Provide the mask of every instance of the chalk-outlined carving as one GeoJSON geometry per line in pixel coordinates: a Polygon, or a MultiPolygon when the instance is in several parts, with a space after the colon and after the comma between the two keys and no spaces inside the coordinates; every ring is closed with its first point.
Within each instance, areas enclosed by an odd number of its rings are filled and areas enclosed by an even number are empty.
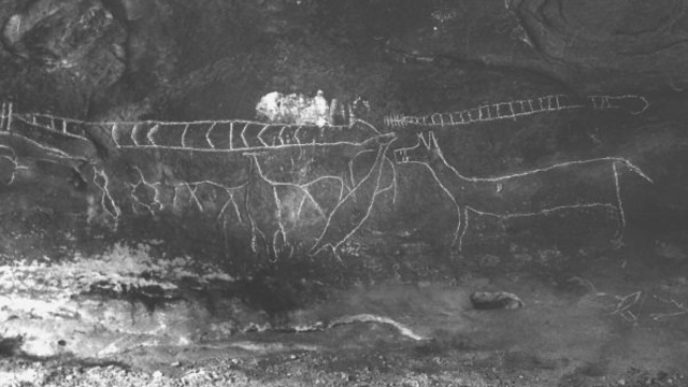
{"type": "MultiPolygon", "coordinates": [[[[247,218],[251,231],[251,246],[256,251],[259,238],[270,243],[269,249],[275,256],[285,250],[295,251],[288,238],[288,230],[284,222],[282,188],[294,188],[301,196],[296,214],[297,218],[306,207],[315,211],[324,223],[328,224],[329,214],[311,194],[310,187],[325,180],[332,180],[339,185],[338,203],[348,198],[347,193],[353,191],[354,177],[314,174],[300,176],[301,181],[280,180],[272,177],[263,168],[261,160],[262,154],[275,159],[275,152],[295,152],[300,163],[308,160],[305,149],[320,148],[328,149],[340,147],[363,148],[353,158],[364,152],[377,137],[389,137],[393,135],[381,135],[371,124],[359,119],[352,125],[327,126],[272,124],[243,120],[222,120],[216,121],[166,122],[160,121],[120,122],[102,122],[97,125],[109,127],[114,145],[120,149],[141,150],[159,150],[191,152],[233,153],[251,158],[255,172],[263,181],[271,186],[276,209],[275,220],[277,226],[273,232],[264,230],[257,220],[248,213],[247,218]]],[[[133,202],[152,214],[165,207],[160,198],[160,182],[145,177],[139,168],[139,177],[134,183],[130,183],[130,195],[133,202]],[[144,202],[137,197],[136,192],[142,188],[153,192],[152,201],[144,202]]],[[[228,199],[222,208],[221,214],[231,207],[241,222],[242,217],[234,197],[234,191],[238,187],[229,187],[213,179],[192,183],[180,183],[187,188],[189,199],[203,213],[203,206],[195,195],[200,183],[222,188],[229,194],[228,199]]],[[[390,185],[383,190],[396,189],[395,176],[390,185]]],[[[383,157],[388,164],[395,168],[391,161],[383,157]]],[[[175,193],[181,188],[176,184],[175,193]]],[[[103,206],[110,203],[105,199],[103,206]]],[[[374,190],[380,190],[379,183],[374,190]]],[[[357,223],[351,227],[359,228],[357,223]]]]}
{"type": "Polygon", "coordinates": [[[139,167],[133,167],[138,174],[138,178],[134,183],[126,182],[126,183],[130,188],[130,194],[133,210],[136,211],[136,206],[139,206],[145,209],[151,216],[165,209],[165,205],[161,200],[161,193],[160,188],[161,182],[154,182],[148,181],[139,167]],[[150,195],[140,195],[136,193],[140,190],[152,190],[153,192],[151,201],[143,198],[145,196],[152,196],[150,195]]]}
{"type": "Polygon", "coordinates": [[[109,176],[104,169],[97,167],[93,167],[93,183],[100,191],[100,205],[107,215],[109,215],[114,222],[115,226],[119,224],[120,217],[122,216],[122,210],[115,200],[111,190],[110,184],[111,184],[109,176]]]}
{"type": "MultiPolygon", "coordinates": [[[[276,181],[268,177],[264,171],[259,159],[260,154],[248,152],[245,155],[252,158],[256,171],[260,178],[274,188],[279,187],[290,187],[295,188],[302,192],[304,196],[299,206],[299,214],[303,209],[304,205],[307,203],[314,207],[317,213],[324,218],[326,217],[326,212],[312,195],[309,189],[309,187],[323,180],[335,180],[340,187],[339,190],[340,201],[346,191],[346,187],[343,177],[331,175],[325,175],[312,179],[300,184],[296,183],[276,181]]],[[[279,202],[279,196],[275,193],[275,200],[279,202]]]]}
{"type": "Polygon", "coordinates": [[[236,217],[238,223],[244,223],[236,196],[240,191],[246,187],[247,183],[243,183],[236,186],[228,186],[209,180],[205,180],[203,181],[196,181],[183,183],[187,188],[192,199],[200,212],[206,211],[201,201],[198,197],[198,191],[205,189],[219,189],[224,192],[227,196],[220,208],[216,217],[218,221],[224,216],[225,216],[230,208],[236,217]]]}
{"type": "Polygon", "coordinates": [[[90,141],[81,132],[82,121],[74,120],[46,114],[37,114],[14,114],[12,115],[17,122],[21,122],[32,127],[40,128],[53,133],[58,133],[63,136],[69,137],[85,141],[90,141]]]}
{"type": "Polygon", "coordinates": [[[347,144],[361,145],[360,139],[381,134],[374,126],[364,120],[356,118],[346,125],[329,125],[325,126],[270,123],[239,119],[221,120],[175,121],[146,120],[138,121],[90,121],[67,118],[49,114],[24,114],[12,113],[12,103],[5,103],[3,107],[2,122],[0,122],[0,129],[7,127],[13,118],[32,126],[74,138],[89,141],[84,132],[94,127],[107,129],[116,148],[162,149],[207,152],[251,152],[272,149],[298,148],[304,146],[327,146],[347,144]]]}
{"type": "MultiPolygon", "coordinates": [[[[0,144],[0,168],[2,168],[3,175],[0,183],[7,185],[11,185],[15,179],[16,172],[19,166],[14,148],[9,145],[0,144]]],[[[0,134],[4,135],[8,132],[12,125],[12,103],[2,103],[0,113],[0,134]]]]}
{"type": "MultiPolygon", "coordinates": [[[[282,180],[272,177],[266,172],[263,158],[275,158],[274,151],[254,152],[247,152],[243,155],[252,158],[256,172],[261,180],[272,186],[279,225],[272,240],[279,240],[284,244],[289,245],[288,228],[283,220],[289,216],[286,212],[293,213],[293,217],[299,219],[306,206],[313,210],[324,224],[322,233],[315,245],[327,234],[327,242],[315,250],[310,250],[313,255],[320,251],[325,245],[333,247],[333,251],[353,234],[366,219],[373,205],[374,196],[392,189],[396,189],[396,177],[392,176],[391,183],[386,187],[380,187],[382,171],[385,164],[390,165],[394,164],[385,156],[387,149],[396,136],[390,133],[373,137],[362,142],[357,145],[345,144],[350,151],[356,150],[356,154],[352,157],[348,167],[349,176],[314,174],[307,172],[299,175],[299,179],[295,180],[290,179],[282,180]],[[323,181],[331,181],[338,186],[338,196],[336,203],[332,209],[325,209],[312,194],[311,187],[323,181]],[[342,205],[346,208],[357,205],[365,210],[360,213],[367,215],[347,225],[337,223],[337,227],[347,231],[337,241],[331,226],[333,216],[338,218],[342,217],[341,213],[346,212],[342,205]],[[351,163],[360,155],[373,151],[377,152],[375,161],[367,168],[366,175],[358,183],[353,175],[351,163]],[[284,197],[279,191],[283,188],[289,188],[300,192],[301,196],[300,201],[295,210],[284,204],[284,197]],[[371,179],[371,175],[378,176],[371,179]],[[369,149],[374,146],[375,150],[369,149]]],[[[305,167],[314,160],[302,154],[308,160],[302,160],[305,167]]],[[[341,150],[342,143],[333,143],[329,146],[337,147],[341,150]]],[[[392,166],[392,175],[397,171],[392,166]]]]}
{"type": "Polygon", "coordinates": [[[326,127],[273,124],[241,120],[221,121],[163,122],[157,121],[111,123],[111,135],[118,148],[162,148],[180,150],[191,150],[209,152],[249,152],[268,148],[275,149],[307,145],[314,146],[328,146],[335,142],[342,144],[356,144],[361,134],[357,129],[346,126],[334,126],[326,127]]]}
{"type": "MultiPolygon", "coordinates": [[[[85,132],[107,128],[113,146],[126,152],[141,152],[120,186],[110,178],[108,165],[94,164],[92,180],[99,193],[98,199],[89,198],[89,206],[96,203],[117,224],[124,213],[116,199],[128,195],[132,209],[155,215],[171,207],[176,211],[192,207],[205,214],[217,212],[216,219],[224,224],[227,216],[236,216],[237,222],[250,230],[252,249],[257,252],[259,239],[266,241],[275,258],[284,251],[294,254],[295,246],[290,239],[290,232],[307,223],[317,229],[312,246],[305,250],[312,256],[328,249],[339,259],[337,250],[357,232],[370,216],[380,194],[391,191],[392,203],[397,201],[397,164],[386,155],[397,136],[393,133],[382,134],[368,122],[357,119],[350,125],[326,126],[265,123],[247,120],[92,122],[64,118],[47,114],[17,114],[10,103],[4,103],[0,112],[0,162],[10,165],[8,172],[23,168],[17,160],[20,145],[36,157],[62,161],[89,160],[59,148],[32,139],[36,130],[51,133],[50,137],[90,142],[85,132]],[[213,163],[226,162],[251,171],[215,177],[214,171],[186,168],[184,163],[206,157],[213,163]],[[253,193],[274,204],[274,218],[246,210],[247,197],[253,193]],[[339,159],[324,167],[313,168],[309,164],[326,164],[331,155],[342,153],[339,159]],[[324,186],[327,193],[333,192],[332,201],[324,202],[318,195],[324,186]],[[240,191],[244,195],[242,203],[236,198],[240,191]]],[[[622,167],[652,182],[642,170],[623,157],[607,157],[558,163],[547,167],[496,177],[465,177],[445,159],[434,133],[419,134],[416,145],[393,151],[398,163],[417,163],[427,168],[439,186],[455,206],[458,218],[452,241],[461,250],[472,216],[479,215],[502,219],[544,215],[568,209],[600,208],[612,210],[617,216],[619,238],[623,233],[626,223],[619,179],[622,167]],[[576,198],[561,194],[533,198],[551,178],[558,178],[562,185],[556,188],[565,193],[566,178],[591,170],[609,180],[608,189],[576,198]]],[[[579,100],[561,94],[493,104],[453,113],[437,113],[421,117],[405,116],[387,117],[386,124],[396,128],[411,126],[439,128],[505,119],[514,119],[538,113],[580,109],[604,110],[621,109],[633,114],[643,113],[650,105],[642,95],[592,96],[579,100]]],[[[6,179],[14,181],[14,171],[6,179]]]]}
{"type": "MultiPolygon", "coordinates": [[[[24,142],[27,146],[33,148],[30,156],[37,157],[42,153],[44,153],[44,157],[71,159],[76,158],[57,148],[48,146],[40,143],[18,132],[13,130],[13,124],[14,120],[21,122],[24,122],[24,116],[17,114],[13,112],[13,103],[2,103],[2,110],[0,114],[0,136],[4,137],[7,141],[17,141],[24,142]],[[38,152],[32,151],[38,148],[38,152]]],[[[37,125],[27,122],[28,124],[39,128],[43,128],[43,125],[37,125]]],[[[60,133],[59,131],[55,131],[56,133],[60,133]]]]}
{"type": "Polygon", "coordinates": [[[0,115],[0,131],[4,132],[8,132],[12,126],[12,120],[14,115],[13,112],[13,103],[9,102],[3,102],[1,106],[0,115]]]}
{"type": "MultiPolygon", "coordinates": [[[[169,152],[154,157],[150,162],[163,162],[157,158],[175,158],[175,152],[187,152],[197,158],[200,153],[230,153],[251,158],[258,176],[272,186],[273,197],[278,210],[282,208],[281,188],[286,187],[296,188],[301,195],[297,216],[307,207],[317,213],[323,223],[327,221],[328,214],[311,194],[309,187],[325,180],[335,179],[340,188],[337,201],[341,201],[352,188],[355,179],[351,176],[320,175],[304,176],[306,182],[290,183],[271,179],[261,167],[259,156],[262,152],[296,151],[302,157],[305,149],[341,147],[368,148],[372,137],[381,136],[376,128],[363,120],[355,119],[350,124],[320,127],[314,125],[270,124],[247,120],[155,121],[92,122],[61,117],[48,114],[7,114],[20,122],[53,133],[88,141],[83,131],[108,129],[113,145],[118,149],[136,151],[165,151],[169,152]]],[[[288,249],[287,231],[279,210],[276,217],[277,231],[267,239],[259,224],[250,214],[242,216],[236,195],[237,191],[246,187],[246,181],[233,186],[212,177],[202,177],[200,181],[191,181],[192,176],[177,177],[168,175],[173,172],[150,171],[147,165],[133,166],[134,172],[121,188],[114,190],[109,174],[102,166],[94,167],[93,183],[99,191],[98,203],[109,217],[117,224],[124,211],[117,202],[115,195],[128,194],[133,211],[141,210],[152,215],[159,213],[170,205],[174,208],[182,208],[189,205],[195,207],[202,213],[207,211],[198,195],[203,189],[220,189],[227,194],[217,215],[218,220],[230,212],[235,214],[240,224],[245,222],[250,225],[254,250],[259,236],[266,240],[271,239],[275,253],[279,251],[278,244],[288,249]]],[[[397,187],[395,180],[385,190],[397,187]]],[[[387,160],[388,165],[395,167],[391,161],[387,160]]],[[[4,127],[7,120],[3,119],[4,127]]]]}
{"type": "Polygon", "coordinates": [[[589,96],[583,99],[560,94],[561,95],[549,95],[537,98],[516,100],[483,105],[473,108],[460,111],[444,113],[434,113],[424,116],[392,115],[385,117],[385,125],[394,128],[401,128],[413,125],[426,128],[451,127],[476,123],[503,120],[515,120],[522,117],[548,112],[588,109],[599,110],[625,110],[634,115],[642,114],[649,106],[649,102],[645,97],[637,95],[621,95],[617,96],[599,95],[589,96]]]}
{"type": "Polygon", "coordinates": [[[134,166],[133,169],[136,176],[133,182],[124,182],[128,187],[133,210],[136,212],[137,207],[142,208],[151,215],[157,215],[171,206],[174,211],[189,204],[197,209],[201,214],[208,211],[199,197],[199,191],[218,189],[228,195],[221,205],[216,217],[218,222],[227,212],[231,208],[236,216],[239,223],[244,223],[240,212],[236,197],[237,192],[245,187],[246,183],[235,186],[228,186],[212,180],[188,181],[178,181],[163,171],[157,171],[160,173],[147,176],[140,166],[134,166]],[[184,200],[178,192],[185,192],[187,203],[179,204],[178,201],[184,200]]]}
{"type": "Polygon", "coordinates": [[[383,167],[385,162],[385,155],[392,142],[396,140],[396,136],[380,137],[380,143],[375,160],[368,173],[337,205],[329,216],[322,232],[309,253],[313,256],[326,247],[330,247],[334,256],[338,258],[337,249],[356,232],[370,215],[377,195],[382,191],[380,187],[383,167]]]}
{"type": "Polygon", "coordinates": [[[2,173],[2,176],[0,176],[0,183],[6,185],[10,185],[14,183],[15,178],[17,170],[24,168],[18,163],[15,151],[12,147],[0,144],[0,173],[2,173]]]}
{"type": "Polygon", "coordinates": [[[29,124],[54,132],[85,139],[81,132],[89,127],[109,128],[110,134],[115,145],[119,148],[161,148],[179,150],[189,150],[209,152],[242,152],[303,146],[327,146],[334,143],[343,144],[357,144],[360,137],[373,133],[380,134],[372,125],[362,120],[358,119],[350,125],[337,125],[321,127],[313,125],[275,124],[246,120],[158,121],[154,120],[136,121],[112,121],[94,122],[72,119],[45,114],[14,114],[13,116],[29,124]]]}
{"type": "MultiPolygon", "coordinates": [[[[392,204],[396,204],[398,195],[398,181],[396,163],[386,154],[384,164],[390,168],[391,180],[387,186],[380,187],[377,195],[392,190],[392,204]]],[[[358,161],[358,157],[362,157],[369,153],[377,152],[373,148],[368,150],[364,150],[360,152],[348,163],[349,167],[350,186],[353,187],[357,184],[358,180],[355,173],[356,167],[353,165],[358,161]]],[[[385,167],[383,164],[383,174],[385,167]]]]}
{"type": "MultiPolygon", "coordinates": [[[[471,214],[495,217],[504,220],[512,218],[545,215],[568,209],[607,208],[617,212],[619,222],[617,233],[618,238],[622,237],[626,222],[619,179],[619,168],[624,167],[652,184],[652,180],[638,167],[625,158],[610,157],[562,162],[545,167],[497,177],[468,177],[463,175],[446,160],[432,130],[426,137],[421,133],[417,135],[418,141],[414,146],[395,149],[395,158],[400,163],[414,163],[426,167],[443,192],[445,192],[456,208],[458,219],[452,242],[460,251],[470,223],[471,214]],[[583,173],[598,170],[602,173],[608,173],[613,190],[604,200],[592,197],[580,197],[573,199],[564,195],[554,195],[542,203],[533,201],[533,194],[549,180],[559,178],[560,183],[570,185],[573,192],[582,195],[580,188],[575,186],[581,182],[561,179],[561,173],[583,173]]],[[[557,192],[565,193],[567,187],[557,186],[557,192]]]]}
{"type": "Polygon", "coordinates": [[[71,154],[56,145],[66,139],[83,141],[90,144],[89,140],[83,137],[46,128],[42,125],[36,125],[31,121],[27,121],[24,115],[15,113],[12,102],[4,102],[0,111],[0,147],[4,150],[0,152],[3,164],[13,165],[13,171],[5,183],[12,184],[16,179],[16,171],[30,168],[26,165],[22,164],[22,160],[29,159],[59,164],[72,169],[79,175],[78,166],[86,158],[71,154]],[[34,138],[39,138],[44,141],[40,142],[34,138]],[[35,131],[40,131],[37,137],[35,131]]]}

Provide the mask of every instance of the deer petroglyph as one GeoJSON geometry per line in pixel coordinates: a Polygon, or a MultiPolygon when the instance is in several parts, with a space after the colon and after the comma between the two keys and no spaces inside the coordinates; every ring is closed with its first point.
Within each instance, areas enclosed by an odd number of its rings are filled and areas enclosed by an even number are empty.
{"type": "Polygon", "coordinates": [[[605,208],[615,211],[618,216],[618,237],[621,237],[626,221],[621,194],[619,178],[619,169],[624,168],[637,174],[648,182],[653,182],[641,169],[626,159],[617,157],[609,157],[563,162],[546,167],[497,177],[466,177],[447,161],[433,132],[429,132],[426,136],[418,133],[418,142],[413,146],[394,150],[397,163],[414,163],[426,167],[441,189],[445,192],[456,208],[458,219],[452,242],[461,250],[464,238],[469,228],[471,214],[495,217],[502,219],[542,215],[568,209],[605,208]],[[608,179],[611,184],[600,184],[599,178],[608,179]]]}

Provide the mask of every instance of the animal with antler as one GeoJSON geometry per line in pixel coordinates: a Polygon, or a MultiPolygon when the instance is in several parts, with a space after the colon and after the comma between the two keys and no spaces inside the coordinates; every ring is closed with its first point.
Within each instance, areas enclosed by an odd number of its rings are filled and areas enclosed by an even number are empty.
{"type": "Polygon", "coordinates": [[[458,222],[452,241],[461,250],[464,237],[468,229],[471,215],[479,215],[495,217],[502,220],[517,217],[544,215],[563,210],[592,208],[611,209],[617,214],[618,224],[617,237],[621,237],[626,221],[620,189],[619,174],[621,168],[633,172],[649,182],[653,182],[642,170],[625,158],[607,157],[564,162],[541,168],[495,177],[469,177],[464,175],[448,162],[443,153],[433,132],[426,135],[420,133],[416,144],[410,147],[395,149],[396,162],[419,164],[427,168],[440,187],[447,195],[457,209],[458,222]],[[600,184],[600,178],[607,180],[612,184],[600,184]]]}

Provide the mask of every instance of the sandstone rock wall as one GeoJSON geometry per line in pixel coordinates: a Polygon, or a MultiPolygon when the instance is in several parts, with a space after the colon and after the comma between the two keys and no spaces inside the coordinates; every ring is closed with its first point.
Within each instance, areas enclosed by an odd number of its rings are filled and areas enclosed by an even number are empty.
{"type": "Polygon", "coordinates": [[[24,184],[60,168],[83,188],[84,219],[136,231],[139,223],[177,242],[181,233],[192,244],[212,246],[218,256],[259,255],[263,262],[320,257],[360,259],[398,253],[400,245],[420,243],[448,257],[512,244],[543,243],[572,247],[607,245],[638,225],[647,225],[687,204],[674,191],[687,176],[671,166],[681,162],[684,136],[675,126],[682,121],[683,1],[670,1],[649,5],[632,2],[521,1],[400,3],[388,1],[332,4],[284,1],[200,3],[77,0],[65,2],[9,2],[1,20],[4,25],[2,96],[7,103],[2,114],[3,177],[6,182],[24,184]],[[274,89],[313,95],[319,88],[344,103],[360,96],[370,102],[371,109],[352,126],[269,124],[255,121],[253,109],[260,96],[274,89]]]}

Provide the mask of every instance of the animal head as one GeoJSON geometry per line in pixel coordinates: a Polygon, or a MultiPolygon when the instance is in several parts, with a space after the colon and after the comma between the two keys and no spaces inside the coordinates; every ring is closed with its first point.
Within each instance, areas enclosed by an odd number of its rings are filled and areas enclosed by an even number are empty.
{"type": "Polygon", "coordinates": [[[417,140],[416,144],[410,147],[399,148],[394,150],[395,160],[398,163],[426,163],[438,159],[444,159],[443,155],[436,138],[433,132],[431,131],[426,134],[422,133],[417,133],[417,140]]]}
{"type": "Polygon", "coordinates": [[[373,138],[376,143],[381,146],[385,146],[390,144],[395,141],[396,141],[397,137],[395,133],[389,132],[391,133],[386,133],[376,136],[373,138]]]}

